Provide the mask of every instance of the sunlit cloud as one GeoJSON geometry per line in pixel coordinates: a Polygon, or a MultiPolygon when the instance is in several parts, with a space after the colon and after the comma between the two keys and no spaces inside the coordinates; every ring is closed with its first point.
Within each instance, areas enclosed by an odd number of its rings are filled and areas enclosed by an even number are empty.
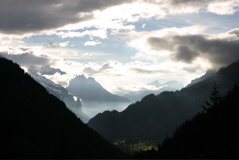
{"type": "Polygon", "coordinates": [[[23,66],[37,65],[40,67],[48,65],[55,68],[59,68],[68,74],[63,75],[57,74],[46,76],[51,80],[66,87],[70,79],[76,75],[83,74],[87,76],[92,76],[109,91],[122,94],[132,91],[137,91],[145,89],[157,89],[148,87],[146,84],[155,80],[165,81],[179,79],[185,84],[189,83],[192,79],[201,75],[211,68],[218,68],[231,62],[239,56],[235,53],[238,49],[239,30],[235,21],[233,22],[238,12],[239,0],[210,0],[206,1],[190,0],[126,0],[105,0],[101,1],[97,0],[61,1],[29,1],[14,2],[17,8],[10,5],[14,0],[10,0],[0,4],[0,17],[2,20],[0,26],[0,51],[2,55],[19,63],[23,66]],[[225,22],[230,22],[235,25],[228,26],[225,22]],[[216,25],[217,30],[214,30],[213,25],[216,25]],[[202,22],[206,16],[206,22],[202,22]]]}
{"type": "Polygon", "coordinates": [[[101,42],[97,41],[88,41],[84,43],[84,46],[96,46],[101,44],[101,42]]]}
{"type": "Polygon", "coordinates": [[[107,31],[105,30],[87,30],[83,32],[68,31],[66,32],[61,31],[56,33],[56,35],[57,35],[62,38],[68,38],[81,37],[88,36],[93,37],[97,37],[102,39],[106,39],[107,37],[107,31]]]}
{"type": "Polygon", "coordinates": [[[59,43],[59,46],[62,47],[67,47],[68,46],[70,41],[66,41],[68,42],[59,43]]]}
{"type": "Polygon", "coordinates": [[[215,1],[209,4],[207,8],[207,11],[213,13],[220,15],[231,15],[238,11],[239,1],[235,0],[228,0],[226,1],[215,1]]]}

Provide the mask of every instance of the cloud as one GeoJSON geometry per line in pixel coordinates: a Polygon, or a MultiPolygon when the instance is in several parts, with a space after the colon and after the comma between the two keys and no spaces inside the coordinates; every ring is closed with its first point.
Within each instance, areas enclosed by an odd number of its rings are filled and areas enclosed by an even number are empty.
{"type": "Polygon", "coordinates": [[[1,1],[0,10],[0,17],[1,21],[0,26],[0,32],[6,34],[15,34],[19,35],[47,30],[54,29],[65,26],[65,25],[70,24],[76,23],[91,19],[93,18],[93,14],[90,12],[97,10],[102,10],[108,7],[125,3],[130,1],[114,0],[115,1],[109,0],[72,0],[68,1],[62,0],[50,0],[46,1],[32,0],[31,1],[25,0],[18,1],[12,0],[5,1],[1,1]]]}
{"type": "Polygon", "coordinates": [[[211,4],[210,2],[207,8],[207,11],[213,13],[220,15],[231,15],[238,11],[239,1],[237,0],[229,0],[225,1],[213,1],[211,4]]]}
{"type": "Polygon", "coordinates": [[[239,28],[236,28],[231,30],[227,33],[235,35],[238,37],[239,37],[239,28]]]}
{"type": "Polygon", "coordinates": [[[97,41],[88,41],[84,43],[84,46],[96,46],[101,44],[101,42],[97,41]]]}
{"type": "Polygon", "coordinates": [[[220,66],[227,65],[233,62],[239,58],[238,49],[239,51],[239,40],[235,40],[229,41],[226,39],[210,39],[210,38],[203,35],[188,35],[176,36],[177,35],[169,37],[163,39],[161,38],[150,38],[149,37],[148,42],[152,47],[152,48],[159,51],[162,50],[168,50],[172,52],[171,57],[173,60],[178,61],[182,61],[188,63],[193,63],[194,60],[199,57],[206,59],[215,66],[220,66]]]}
{"type": "MultiPolygon", "coordinates": [[[[97,69],[94,69],[91,67],[85,67],[83,71],[85,73],[89,75],[90,76],[92,76],[99,73],[103,73],[108,70],[111,69],[112,69],[114,68],[110,66],[110,63],[105,63],[107,64],[103,64],[100,68],[100,66],[97,66],[97,69]]],[[[94,67],[96,68],[96,66],[94,67]]]]}
{"type": "Polygon", "coordinates": [[[66,32],[61,31],[56,33],[56,35],[57,35],[62,38],[67,38],[82,37],[87,36],[87,35],[91,37],[97,37],[102,39],[106,39],[107,37],[107,31],[105,30],[87,30],[83,32],[70,31],[66,32]]]}
{"type": "Polygon", "coordinates": [[[190,13],[207,12],[223,15],[235,14],[238,10],[239,4],[239,0],[210,0],[206,1],[190,0],[126,0],[74,0],[67,1],[63,0],[49,0],[47,1],[31,0],[32,1],[24,0],[19,1],[11,0],[2,1],[0,7],[0,17],[1,21],[0,26],[0,33],[11,35],[42,34],[48,32],[47,34],[56,34],[62,37],[80,37],[86,35],[96,36],[102,38],[108,38],[104,30],[110,28],[110,29],[131,30],[135,29],[135,26],[127,24],[129,22],[136,22],[140,20],[153,18],[158,19],[162,19],[170,15],[190,13]],[[89,28],[94,27],[99,28],[98,33],[63,32],[62,30],[85,28],[89,28]],[[61,32],[55,32],[54,30],[61,28],[61,32]]]}
{"type": "Polygon", "coordinates": [[[187,65],[175,63],[168,61],[153,64],[140,61],[136,60],[137,61],[129,62],[124,64],[118,61],[113,60],[109,60],[101,64],[89,62],[85,63],[81,63],[78,61],[66,60],[49,56],[42,54],[41,50],[37,51],[36,48],[18,47],[15,48],[1,49],[0,54],[8,58],[13,60],[21,65],[28,67],[31,66],[37,67],[38,69],[45,66],[49,66],[53,68],[59,69],[67,73],[63,75],[57,73],[53,75],[44,76],[50,79],[56,83],[66,87],[71,79],[76,75],[83,74],[87,76],[92,76],[105,88],[109,91],[115,93],[122,93],[119,88],[124,88],[126,92],[132,90],[130,86],[134,85],[133,90],[142,90],[142,86],[150,82],[155,79],[166,80],[172,80],[181,77],[180,81],[186,82],[184,81],[190,82],[192,78],[198,77],[198,74],[202,74],[205,70],[205,64],[202,62],[196,63],[202,66],[190,65],[192,70],[195,69],[194,72],[189,75],[187,70],[191,69],[189,68],[185,68],[187,65]]]}
{"type": "Polygon", "coordinates": [[[186,62],[187,63],[191,63],[195,58],[196,57],[199,55],[197,51],[192,51],[189,47],[185,46],[179,46],[177,49],[177,53],[172,55],[172,57],[171,55],[172,59],[177,61],[177,60],[186,62]]]}
{"type": "Polygon", "coordinates": [[[103,65],[99,70],[100,71],[109,70],[107,69],[112,69],[114,67],[111,67],[109,63],[107,63],[103,65]]]}
{"type": "Polygon", "coordinates": [[[54,63],[58,60],[57,59],[53,59],[52,57],[45,55],[42,54],[38,55],[35,50],[34,48],[27,48],[21,47],[23,48],[8,48],[10,49],[0,51],[0,55],[17,63],[24,66],[33,66],[37,65],[42,66],[46,66],[56,64],[54,63]]]}
{"type": "Polygon", "coordinates": [[[99,72],[95,70],[90,67],[85,67],[87,68],[84,68],[83,72],[84,72],[91,76],[99,72]]]}
{"type": "Polygon", "coordinates": [[[228,1],[222,0],[209,0],[205,1],[199,0],[159,0],[161,1],[155,0],[143,0],[140,2],[145,2],[161,6],[163,8],[167,11],[168,14],[173,14],[192,13],[197,13],[201,11],[202,13],[205,9],[208,13],[209,12],[220,15],[229,15],[233,14],[238,11],[239,1],[237,0],[226,0],[228,1]]]}
{"type": "Polygon", "coordinates": [[[92,56],[94,54],[90,53],[84,53],[83,56],[92,56]]]}
{"type": "Polygon", "coordinates": [[[157,70],[148,70],[137,68],[133,68],[129,69],[139,74],[153,74],[158,73],[162,73],[165,71],[157,70]]]}
{"type": "Polygon", "coordinates": [[[70,41],[65,42],[59,43],[59,46],[62,47],[67,47],[69,45],[70,41]]]}
{"type": "Polygon", "coordinates": [[[47,43],[47,47],[58,47],[58,44],[53,42],[54,41],[48,41],[47,43]]]}

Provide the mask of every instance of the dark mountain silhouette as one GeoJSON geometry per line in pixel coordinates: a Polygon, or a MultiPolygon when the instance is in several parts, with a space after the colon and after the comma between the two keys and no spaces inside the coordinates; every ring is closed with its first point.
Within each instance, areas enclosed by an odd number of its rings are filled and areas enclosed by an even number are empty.
{"type": "Polygon", "coordinates": [[[206,112],[202,112],[195,115],[192,119],[185,122],[179,127],[175,131],[172,138],[166,138],[161,145],[158,146],[158,152],[150,152],[148,151],[139,153],[133,156],[136,158],[149,158],[176,159],[238,159],[239,157],[238,147],[239,143],[239,106],[239,87],[235,87],[234,89],[227,94],[224,98],[220,99],[219,103],[215,103],[217,95],[214,89],[210,96],[214,102],[210,102],[210,106],[206,112]]]}
{"type": "Polygon", "coordinates": [[[139,102],[132,104],[126,109],[120,113],[115,111],[113,112],[106,112],[97,115],[88,122],[89,126],[99,132],[112,141],[119,140],[132,140],[153,141],[155,142],[160,141],[168,135],[172,135],[173,131],[178,125],[183,123],[185,120],[189,119],[202,110],[201,104],[202,106],[204,104],[204,100],[208,99],[211,89],[215,82],[220,87],[220,91],[224,94],[236,84],[239,84],[239,62],[235,62],[227,67],[219,70],[215,75],[208,78],[202,81],[180,90],[175,92],[163,92],[156,96],[152,94],[145,97],[139,102]]]}
{"type": "Polygon", "coordinates": [[[71,110],[72,112],[76,114],[77,117],[81,119],[84,123],[87,123],[89,119],[89,117],[84,113],[82,109],[82,105],[80,100],[79,98],[76,102],[74,99],[72,95],[70,95],[68,90],[63,87],[59,85],[39,74],[37,72],[33,67],[29,67],[28,72],[34,80],[35,80],[43,86],[48,90],[50,94],[52,94],[58,98],[66,104],[67,108],[71,110]]]}
{"type": "Polygon", "coordinates": [[[204,75],[191,81],[192,82],[185,87],[193,86],[192,85],[207,79],[215,75],[216,73],[216,71],[214,70],[208,70],[204,75]]]}
{"type": "Polygon", "coordinates": [[[135,102],[140,100],[144,97],[150,94],[159,94],[164,91],[175,91],[180,89],[183,88],[183,84],[181,82],[175,81],[169,81],[165,83],[161,84],[157,80],[147,84],[148,85],[150,85],[158,88],[160,89],[154,90],[146,89],[139,91],[131,92],[125,95],[125,97],[126,97],[132,101],[135,102]]]}
{"type": "Polygon", "coordinates": [[[1,83],[0,92],[0,128],[0,158],[48,158],[50,159],[55,158],[105,158],[122,158],[123,153],[102,137],[97,133],[84,124],[71,112],[67,109],[64,103],[54,96],[48,93],[46,89],[36,82],[17,65],[10,61],[0,57],[0,85],[1,83]]]}

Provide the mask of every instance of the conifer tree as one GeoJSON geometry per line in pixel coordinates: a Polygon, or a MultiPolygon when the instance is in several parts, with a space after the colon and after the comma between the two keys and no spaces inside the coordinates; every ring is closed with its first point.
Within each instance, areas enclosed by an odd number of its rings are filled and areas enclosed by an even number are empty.
{"type": "Polygon", "coordinates": [[[215,82],[214,85],[210,94],[210,97],[211,103],[205,100],[205,102],[207,106],[206,108],[206,106],[202,106],[203,109],[208,112],[211,108],[216,107],[219,103],[222,97],[221,93],[220,93],[217,85],[216,84],[215,82]]]}

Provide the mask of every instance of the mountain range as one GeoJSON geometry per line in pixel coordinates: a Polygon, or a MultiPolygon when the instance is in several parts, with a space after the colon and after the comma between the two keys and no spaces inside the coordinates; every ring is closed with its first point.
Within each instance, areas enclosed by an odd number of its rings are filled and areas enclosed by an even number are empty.
{"type": "Polygon", "coordinates": [[[76,114],[77,117],[81,119],[84,123],[87,123],[90,118],[83,112],[82,106],[81,102],[79,98],[76,98],[76,102],[72,95],[70,95],[68,90],[61,86],[56,84],[52,81],[46,78],[40,74],[38,74],[38,71],[32,67],[28,67],[28,72],[34,80],[35,80],[43,86],[52,94],[64,102],[69,110],[76,114]]]}
{"type": "Polygon", "coordinates": [[[68,87],[66,88],[69,92],[72,95],[80,98],[82,101],[83,106],[85,111],[89,111],[87,112],[89,116],[92,116],[98,113],[102,112],[106,110],[111,110],[115,109],[118,110],[122,110],[126,108],[131,102],[127,98],[112,94],[102,87],[93,77],[89,77],[87,78],[83,75],[78,75],[70,81],[68,87]]]}
{"type": "Polygon", "coordinates": [[[152,94],[159,94],[164,91],[175,91],[180,89],[183,88],[183,83],[176,81],[169,81],[165,83],[161,84],[157,81],[159,80],[156,80],[152,82],[147,84],[147,85],[155,87],[157,89],[151,90],[153,89],[144,89],[140,91],[137,91],[131,92],[125,95],[124,96],[131,100],[133,102],[139,101],[140,100],[147,95],[152,94]]]}
{"type": "Polygon", "coordinates": [[[122,158],[126,155],[120,150],[86,125],[71,112],[66,107],[64,103],[50,93],[43,87],[21,69],[20,66],[10,61],[0,57],[0,85],[1,83],[0,92],[0,125],[1,129],[0,136],[0,158],[20,159],[39,159],[37,158],[46,159],[66,159],[73,158],[77,159],[84,158],[122,158]]]}
{"type": "Polygon", "coordinates": [[[148,141],[159,142],[163,140],[166,136],[172,135],[173,131],[178,125],[182,124],[185,120],[189,119],[195,115],[196,113],[201,112],[203,108],[200,106],[204,105],[204,101],[209,99],[210,91],[215,84],[219,87],[219,89],[222,94],[226,94],[235,84],[239,84],[239,62],[235,62],[227,67],[221,69],[217,72],[205,78],[199,78],[196,84],[194,80],[192,83],[195,83],[178,91],[173,92],[171,91],[165,91],[158,95],[151,94],[146,96],[139,102],[134,103],[128,106],[125,110],[121,112],[113,111],[107,111],[103,113],[98,114],[88,122],[88,125],[103,135],[108,139],[112,141],[122,140],[125,141],[148,141]]]}
{"type": "Polygon", "coordinates": [[[129,102],[129,100],[123,97],[112,94],[106,90],[92,77],[87,78],[83,75],[78,75],[80,76],[77,76],[71,80],[70,79],[69,85],[67,88],[72,95],[75,96],[79,97],[85,102],[97,102],[101,103],[108,102],[129,102]]]}

